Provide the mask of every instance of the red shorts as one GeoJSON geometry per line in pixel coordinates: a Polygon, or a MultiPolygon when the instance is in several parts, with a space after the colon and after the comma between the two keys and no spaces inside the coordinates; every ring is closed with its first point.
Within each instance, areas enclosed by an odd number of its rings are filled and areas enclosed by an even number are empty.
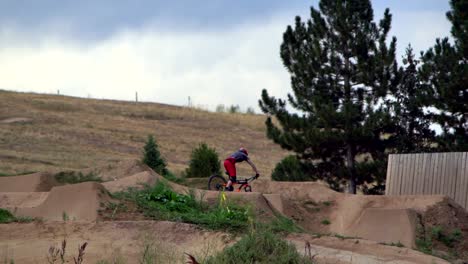
{"type": "Polygon", "coordinates": [[[224,161],[224,166],[227,172],[230,177],[231,181],[235,182],[236,178],[236,174],[235,159],[231,158],[229,158],[224,161]]]}

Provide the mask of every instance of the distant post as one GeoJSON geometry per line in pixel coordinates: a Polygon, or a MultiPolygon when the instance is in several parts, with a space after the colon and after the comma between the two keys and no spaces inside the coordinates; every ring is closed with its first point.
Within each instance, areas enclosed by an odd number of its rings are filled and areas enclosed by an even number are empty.
{"type": "Polygon", "coordinates": [[[138,92],[135,92],[135,101],[138,102],[138,92]]]}
{"type": "Polygon", "coordinates": [[[60,90],[57,90],[57,95],[60,95],[60,90]]]}

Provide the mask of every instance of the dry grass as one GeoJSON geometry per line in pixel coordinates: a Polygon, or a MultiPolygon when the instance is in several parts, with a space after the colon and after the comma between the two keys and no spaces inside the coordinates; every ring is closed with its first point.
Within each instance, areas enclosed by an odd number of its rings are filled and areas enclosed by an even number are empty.
{"type": "MultiPolygon", "coordinates": [[[[253,160],[263,175],[269,175],[275,164],[285,156],[286,152],[266,138],[264,124],[265,116],[259,115],[216,113],[190,108],[151,103],[140,103],[106,100],[85,99],[53,95],[8,92],[0,90],[0,173],[13,174],[28,171],[41,171],[53,169],[79,169],[110,164],[123,160],[140,158],[143,145],[149,133],[155,135],[163,155],[167,159],[169,168],[177,173],[183,171],[187,166],[192,148],[196,147],[202,141],[215,148],[222,159],[240,146],[247,146],[253,160]],[[8,123],[2,122],[2,120],[19,117],[30,119],[26,121],[8,123]]],[[[251,174],[250,166],[241,163],[239,174],[251,174]]]]}

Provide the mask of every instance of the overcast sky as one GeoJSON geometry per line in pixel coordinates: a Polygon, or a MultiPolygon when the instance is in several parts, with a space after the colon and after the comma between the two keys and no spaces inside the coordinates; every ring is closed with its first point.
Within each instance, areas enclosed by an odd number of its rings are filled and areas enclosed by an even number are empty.
{"type": "MultiPolygon", "coordinates": [[[[251,106],[258,110],[257,102],[262,89],[267,88],[271,94],[283,97],[290,91],[289,76],[282,64],[279,54],[279,46],[286,26],[292,24],[296,15],[308,18],[310,5],[317,6],[318,1],[288,0],[238,0],[168,1],[146,0],[137,1],[125,0],[83,0],[79,1],[55,0],[0,0],[0,89],[46,93],[56,93],[59,89],[61,94],[85,97],[128,100],[133,100],[137,90],[141,100],[180,105],[186,105],[190,95],[194,104],[214,109],[217,104],[237,104],[244,108],[251,106]]],[[[450,24],[444,15],[449,9],[448,0],[372,0],[375,19],[381,19],[385,8],[389,7],[393,17],[391,36],[397,36],[398,57],[402,56],[407,45],[411,43],[416,53],[434,45],[435,38],[449,36],[450,24]]]]}

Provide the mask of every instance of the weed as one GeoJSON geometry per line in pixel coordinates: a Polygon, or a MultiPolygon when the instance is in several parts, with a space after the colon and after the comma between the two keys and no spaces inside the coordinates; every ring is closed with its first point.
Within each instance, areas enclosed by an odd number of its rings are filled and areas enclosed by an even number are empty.
{"type": "Polygon", "coordinates": [[[64,239],[62,242],[61,247],[51,246],[50,245],[47,257],[47,260],[49,264],[53,264],[60,259],[60,260],[62,264],[65,263],[66,244],[66,240],[64,239]]]}
{"type": "Polygon", "coordinates": [[[393,242],[389,243],[383,242],[381,242],[378,244],[390,246],[401,247],[405,247],[404,244],[402,244],[399,240],[397,243],[393,242]]]}
{"type": "Polygon", "coordinates": [[[98,182],[102,182],[102,179],[98,176],[92,172],[89,173],[85,175],[80,172],[77,173],[73,171],[66,171],[58,173],[54,176],[57,181],[62,184],[74,184],[84,182],[93,181],[98,182]]]}
{"type": "Polygon", "coordinates": [[[339,234],[333,234],[333,236],[342,240],[349,239],[359,239],[359,237],[351,236],[347,236],[339,234]]]}
{"type": "Polygon", "coordinates": [[[321,221],[321,224],[326,225],[330,225],[331,224],[330,220],[326,219],[325,219],[321,221]]]}
{"type": "Polygon", "coordinates": [[[69,220],[69,218],[68,214],[64,211],[62,213],[62,218],[64,222],[65,220],[65,222],[69,220]]]}
{"type": "Polygon", "coordinates": [[[179,252],[176,252],[174,248],[166,243],[156,239],[150,236],[145,236],[143,239],[143,244],[141,245],[140,256],[138,263],[143,264],[166,263],[179,263],[183,255],[179,254],[179,252]]]}
{"type": "Polygon", "coordinates": [[[18,176],[25,175],[29,174],[36,173],[36,171],[23,171],[25,172],[13,173],[4,173],[0,172],[0,177],[18,176]]]}
{"type": "Polygon", "coordinates": [[[225,249],[221,252],[209,258],[206,262],[207,264],[214,263],[312,263],[310,259],[300,256],[295,247],[295,246],[283,240],[278,236],[266,230],[260,230],[262,231],[250,233],[242,238],[232,246],[225,249]]]}
{"type": "Polygon", "coordinates": [[[324,200],[323,205],[327,206],[327,207],[332,205],[334,203],[331,201],[325,201],[324,200]]]}
{"type": "MultiPolygon", "coordinates": [[[[186,182],[186,178],[184,177],[178,177],[172,172],[168,170],[167,170],[166,174],[162,175],[164,178],[170,181],[180,184],[184,184],[186,182]]],[[[205,180],[206,182],[206,179],[205,180]]]]}
{"type": "Polygon", "coordinates": [[[447,234],[447,232],[445,232],[441,226],[435,226],[431,228],[431,230],[432,238],[443,243],[445,245],[450,248],[454,247],[454,243],[460,241],[461,237],[462,234],[460,229],[456,229],[451,232],[452,233],[447,234]]]}
{"type": "MultiPolygon", "coordinates": [[[[68,263],[66,259],[66,249],[67,243],[65,239],[62,242],[60,247],[57,247],[53,245],[49,247],[47,258],[48,263],[50,264],[54,264],[59,261],[60,261],[61,264],[68,263]]],[[[86,242],[81,245],[78,246],[78,253],[77,257],[73,257],[74,264],[82,264],[84,259],[84,255],[86,247],[89,244],[86,242]]]]}
{"type": "Polygon", "coordinates": [[[33,217],[25,216],[17,216],[16,218],[15,216],[15,221],[19,223],[27,223],[31,222],[39,220],[38,219],[33,217]]]}
{"type": "Polygon", "coordinates": [[[87,245],[87,242],[84,243],[80,246],[78,248],[78,256],[75,258],[74,256],[73,259],[75,264],[82,264],[84,256],[84,252],[87,245]]]}
{"type": "Polygon", "coordinates": [[[128,210],[128,208],[126,204],[122,203],[108,202],[107,204],[103,204],[102,208],[103,207],[105,207],[113,212],[111,214],[110,216],[110,219],[114,219],[115,216],[117,212],[127,212],[128,210]]]}
{"type": "Polygon", "coordinates": [[[276,217],[270,222],[262,226],[261,227],[274,233],[294,233],[303,232],[304,230],[293,222],[293,220],[281,215],[276,215],[276,217]]]}

